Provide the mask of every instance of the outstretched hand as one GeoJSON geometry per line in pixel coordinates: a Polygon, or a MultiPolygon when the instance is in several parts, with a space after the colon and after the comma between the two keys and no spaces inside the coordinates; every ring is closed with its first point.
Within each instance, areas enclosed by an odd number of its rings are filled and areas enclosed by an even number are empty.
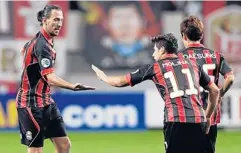
{"type": "Polygon", "coordinates": [[[92,69],[93,69],[100,80],[104,80],[107,76],[104,72],[94,65],[92,63],[92,69]]]}
{"type": "Polygon", "coordinates": [[[74,89],[72,90],[76,91],[87,90],[95,90],[95,88],[90,86],[82,85],[80,83],[76,83],[74,89]]]}

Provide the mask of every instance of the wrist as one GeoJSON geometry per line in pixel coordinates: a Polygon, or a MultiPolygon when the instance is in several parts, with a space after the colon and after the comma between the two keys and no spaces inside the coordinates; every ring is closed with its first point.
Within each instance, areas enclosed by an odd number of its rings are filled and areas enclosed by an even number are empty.
{"type": "Polygon", "coordinates": [[[102,81],[107,82],[108,82],[108,80],[107,76],[105,76],[101,78],[102,81]]]}
{"type": "Polygon", "coordinates": [[[77,86],[75,84],[71,84],[71,86],[70,84],[68,88],[72,90],[75,90],[75,86],[77,86]]]}
{"type": "Polygon", "coordinates": [[[206,119],[210,119],[211,117],[211,113],[207,112],[206,113],[206,119]]]}
{"type": "Polygon", "coordinates": [[[212,120],[210,118],[206,118],[206,121],[209,122],[212,120]]]}

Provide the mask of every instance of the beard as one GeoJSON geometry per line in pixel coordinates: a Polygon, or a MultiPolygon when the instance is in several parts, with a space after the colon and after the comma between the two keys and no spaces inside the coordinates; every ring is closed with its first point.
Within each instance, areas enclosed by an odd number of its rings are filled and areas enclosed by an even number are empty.
{"type": "Polygon", "coordinates": [[[49,34],[53,37],[58,36],[58,34],[56,34],[53,32],[52,32],[49,34]]]}

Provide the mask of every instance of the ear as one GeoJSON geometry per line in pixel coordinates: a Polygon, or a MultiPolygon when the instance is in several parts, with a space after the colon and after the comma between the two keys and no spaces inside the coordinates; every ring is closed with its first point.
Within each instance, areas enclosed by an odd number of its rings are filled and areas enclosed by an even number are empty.
{"type": "Polygon", "coordinates": [[[202,34],[202,37],[201,35],[200,42],[203,38],[204,34],[202,34]]]}
{"type": "Polygon", "coordinates": [[[43,24],[46,24],[47,19],[45,18],[43,18],[42,21],[43,24]]]}
{"type": "Polygon", "coordinates": [[[162,46],[159,50],[159,51],[162,55],[165,51],[165,48],[162,46]]]}
{"type": "Polygon", "coordinates": [[[189,39],[187,37],[183,32],[182,35],[183,40],[187,41],[189,39]]]}

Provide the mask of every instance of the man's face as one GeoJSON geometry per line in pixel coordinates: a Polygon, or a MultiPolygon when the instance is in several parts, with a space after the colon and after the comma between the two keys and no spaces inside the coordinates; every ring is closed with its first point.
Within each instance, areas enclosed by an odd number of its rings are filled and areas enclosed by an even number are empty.
{"type": "Polygon", "coordinates": [[[164,47],[161,47],[159,50],[156,46],[156,43],[154,46],[154,50],[153,55],[152,55],[155,61],[158,61],[161,57],[164,51],[164,47]]]}
{"type": "Polygon", "coordinates": [[[108,26],[112,36],[116,41],[125,44],[132,44],[139,38],[142,33],[143,29],[143,21],[141,16],[134,5],[128,5],[126,6],[116,6],[110,9],[109,14],[108,26]]]}
{"type": "Polygon", "coordinates": [[[43,23],[46,27],[47,32],[52,36],[58,36],[63,23],[63,14],[61,10],[52,10],[50,17],[44,20],[44,23],[43,23]]]}

